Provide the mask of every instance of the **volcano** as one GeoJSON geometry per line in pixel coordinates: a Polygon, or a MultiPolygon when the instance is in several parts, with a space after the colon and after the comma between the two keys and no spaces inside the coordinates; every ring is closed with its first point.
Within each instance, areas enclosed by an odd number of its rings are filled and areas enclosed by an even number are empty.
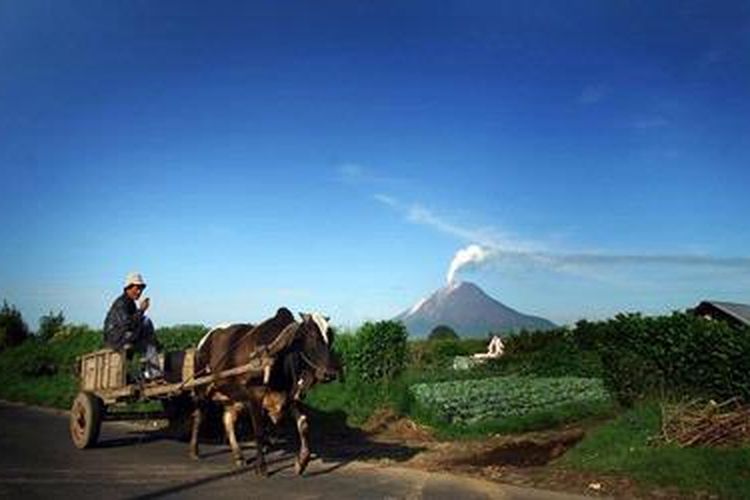
{"type": "Polygon", "coordinates": [[[557,327],[553,322],[543,318],[521,313],[507,306],[486,294],[481,288],[471,282],[454,282],[436,291],[427,298],[420,300],[411,308],[392,319],[402,322],[412,336],[427,336],[433,328],[439,325],[447,325],[462,336],[483,336],[489,333],[505,334],[523,329],[532,330],[547,330],[557,327]]]}

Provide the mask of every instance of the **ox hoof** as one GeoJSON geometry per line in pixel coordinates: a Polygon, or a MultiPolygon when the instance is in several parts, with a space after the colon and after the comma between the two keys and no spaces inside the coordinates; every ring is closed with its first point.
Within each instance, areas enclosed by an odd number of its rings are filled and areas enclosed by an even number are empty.
{"type": "Polygon", "coordinates": [[[245,459],[242,457],[234,457],[234,459],[233,459],[235,467],[240,468],[244,467],[246,464],[245,459]]]}
{"type": "Polygon", "coordinates": [[[309,455],[303,458],[297,458],[295,462],[295,473],[298,475],[302,475],[304,472],[309,462],[309,455]]]}
{"type": "Polygon", "coordinates": [[[268,477],[268,472],[267,467],[265,463],[261,463],[263,464],[258,464],[255,469],[256,474],[259,476],[264,477],[268,477]]]}
{"type": "Polygon", "coordinates": [[[196,452],[190,452],[189,455],[190,458],[194,460],[200,460],[200,457],[198,453],[196,452]]]}

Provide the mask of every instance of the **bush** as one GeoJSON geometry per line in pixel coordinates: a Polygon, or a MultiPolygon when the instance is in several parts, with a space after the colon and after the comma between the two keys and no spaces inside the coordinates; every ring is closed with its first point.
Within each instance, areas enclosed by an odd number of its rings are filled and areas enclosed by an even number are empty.
{"type": "Polygon", "coordinates": [[[333,350],[340,362],[344,370],[345,374],[350,372],[351,368],[354,364],[355,351],[357,346],[357,340],[356,333],[346,332],[335,332],[334,337],[333,350]]]}
{"type": "Polygon", "coordinates": [[[602,377],[603,371],[600,355],[598,351],[583,350],[578,348],[570,333],[564,336],[548,337],[543,341],[539,343],[536,350],[527,351],[519,350],[504,354],[498,358],[490,359],[473,369],[476,376],[488,376],[511,375],[545,377],[602,377]]]}
{"type": "Polygon", "coordinates": [[[607,321],[596,322],[580,321],[570,330],[560,329],[544,332],[522,332],[504,339],[506,355],[496,360],[491,360],[477,370],[492,374],[508,374],[546,376],[602,376],[606,386],[622,404],[627,405],[651,395],[691,395],[720,399],[739,396],[750,402],[750,328],[738,329],[720,321],[707,320],[688,313],[677,312],[667,316],[645,317],[639,314],[620,314],[607,321]]]}
{"type": "Polygon", "coordinates": [[[409,342],[409,366],[411,372],[424,373],[442,372],[451,367],[456,356],[469,356],[478,352],[484,352],[486,348],[486,340],[478,338],[467,338],[454,340],[418,340],[409,342]]]}
{"type": "Polygon", "coordinates": [[[42,316],[40,319],[40,327],[38,333],[38,338],[43,341],[49,341],[63,328],[65,320],[63,313],[60,310],[56,315],[50,311],[47,315],[42,316]]]}
{"type": "Polygon", "coordinates": [[[22,317],[21,313],[14,306],[10,305],[4,300],[3,305],[0,309],[0,352],[7,348],[19,345],[25,341],[29,335],[29,330],[22,317]]]}
{"type": "Polygon", "coordinates": [[[404,370],[407,358],[407,331],[401,322],[387,321],[382,321],[375,323],[367,322],[357,332],[349,362],[349,370],[351,374],[367,382],[392,381],[404,370]]]}
{"type": "Polygon", "coordinates": [[[723,322],[709,320],[686,313],[675,313],[669,316],[653,317],[644,317],[639,314],[622,314],[598,326],[603,336],[599,347],[606,370],[605,383],[623,404],[630,404],[653,393],[682,395],[686,394],[721,399],[737,396],[750,401],[750,328],[736,329],[723,322]]]}
{"type": "Polygon", "coordinates": [[[503,338],[504,350],[504,354],[517,354],[537,352],[552,345],[558,344],[562,341],[568,339],[569,333],[565,328],[557,328],[557,329],[541,331],[530,331],[523,329],[518,333],[507,336],[503,338]]]}
{"type": "Polygon", "coordinates": [[[202,337],[208,332],[208,328],[202,325],[190,324],[156,328],[156,334],[157,340],[163,351],[172,351],[183,350],[191,347],[195,347],[202,337]]]}
{"type": "Polygon", "coordinates": [[[448,326],[444,325],[438,325],[432,330],[428,336],[428,340],[431,341],[459,340],[459,336],[453,329],[448,326]]]}

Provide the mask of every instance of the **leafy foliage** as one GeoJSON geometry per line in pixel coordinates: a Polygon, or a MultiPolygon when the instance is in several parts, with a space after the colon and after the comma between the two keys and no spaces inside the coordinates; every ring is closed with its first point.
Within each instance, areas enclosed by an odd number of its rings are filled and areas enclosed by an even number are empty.
{"type": "Polygon", "coordinates": [[[202,337],[208,332],[208,328],[202,325],[192,324],[184,324],[157,328],[156,333],[157,340],[163,350],[168,351],[183,350],[189,347],[195,347],[202,337]]]}
{"type": "MultiPolygon", "coordinates": [[[[78,383],[75,372],[76,358],[86,353],[103,348],[102,332],[83,325],[64,324],[47,343],[35,337],[20,345],[0,353],[0,398],[4,398],[65,408],[69,406],[78,389],[78,383]]],[[[182,325],[173,327],[161,328],[156,332],[159,338],[168,350],[181,349],[194,345],[206,329],[198,325],[182,325]]]]}
{"type": "Polygon", "coordinates": [[[448,370],[452,366],[453,360],[456,356],[466,356],[479,351],[484,347],[484,341],[477,339],[448,339],[446,340],[422,340],[411,342],[409,346],[409,351],[410,365],[412,369],[427,372],[448,370]]]}
{"type": "Polygon", "coordinates": [[[669,316],[644,317],[639,314],[622,314],[609,321],[600,323],[596,326],[602,360],[607,369],[605,373],[605,383],[624,405],[652,394],[687,394],[722,399],[737,396],[750,400],[750,329],[736,329],[721,321],[712,321],[686,313],[675,313],[669,316]]]}
{"type": "Polygon", "coordinates": [[[16,309],[14,305],[10,305],[4,300],[3,305],[0,309],[0,351],[10,347],[18,346],[25,341],[29,335],[29,330],[21,315],[20,311],[16,309]]]}
{"type": "Polygon", "coordinates": [[[37,335],[40,340],[44,341],[48,341],[54,337],[64,327],[65,319],[62,311],[60,311],[56,314],[50,311],[47,315],[43,315],[40,319],[40,327],[37,335]]]}
{"type": "Polygon", "coordinates": [[[606,386],[621,403],[627,405],[651,395],[691,395],[722,399],[738,396],[750,401],[750,328],[738,329],[720,321],[713,321],[676,311],[671,316],[645,317],[639,314],[620,314],[609,320],[597,322],[580,321],[571,329],[558,329],[545,332],[522,332],[504,339],[506,349],[504,357],[490,361],[477,369],[486,373],[548,376],[602,376],[606,386]]]}
{"type": "Polygon", "coordinates": [[[432,330],[428,336],[428,340],[433,341],[458,340],[459,336],[453,329],[446,325],[438,325],[432,330]]]}
{"type": "Polygon", "coordinates": [[[417,401],[421,404],[432,409],[449,423],[469,424],[484,420],[520,416],[551,409],[567,404],[605,402],[610,399],[600,380],[570,377],[554,378],[518,377],[497,377],[493,378],[422,384],[416,384],[411,388],[417,401]]]}
{"type": "Polygon", "coordinates": [[[400,322],[388,321],[382,321],[375,323],[367,322],[357,332],[349,361],[349,371],[355,376],[367,382],[384,381],[394,380],[404,369],[407,358],[407,332],[405,328],[400,322]]]}

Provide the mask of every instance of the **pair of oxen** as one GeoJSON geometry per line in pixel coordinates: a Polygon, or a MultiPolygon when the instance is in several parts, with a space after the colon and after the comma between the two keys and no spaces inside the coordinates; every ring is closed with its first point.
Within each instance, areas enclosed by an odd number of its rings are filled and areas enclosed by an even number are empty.
{"type": "Polygon", "coordinates": [[[287,308],[280,308],[275,316],[258,325],[242,324],[228,325],[214,328],[198,343],[195,370],[199,374],[219,373],[243,366],[260,353],[272,348],[274,361],[270,368],[263,376],[253,372],[218,378],[215,382],[196,391],[189,455],[199,459],[198,433],[206,406],[211,402],[218,402],[224,406],[223,421],[226,434],[231,447],[233,460],[238,467],[244,465],[245,461],[235,435],[235,425],[241,412],[247,407],[251,417],[256,443],[255,471],[261,475],[267,475],[265,455],[264,411],[275,425],[288,411],[295,420],[300,442],[295,468],[296,474],[302,474],[310,459],[308,436],[309,425],[301,401],[306,391],[316,383],[332,381],[339,373],[340,367],[332,349],[333,331],[329,326],[327,318],[317,313],[300,315],[301,321],[296,322],[293,315],[287,308]]]}

